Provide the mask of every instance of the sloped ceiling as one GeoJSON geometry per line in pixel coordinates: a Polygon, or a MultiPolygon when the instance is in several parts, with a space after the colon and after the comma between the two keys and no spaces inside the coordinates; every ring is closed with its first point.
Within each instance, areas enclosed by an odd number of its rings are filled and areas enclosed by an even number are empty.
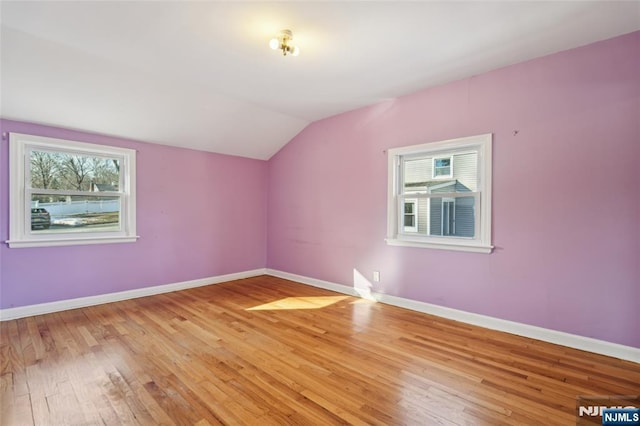
{"type": "Polygon", "coordinates": [[[268,159],[309,123],[339,113],[540,56],[602,40],[640,29],[640,2],[593,1],[549,2],[238,2],[0,2],[1,33],[0,56],[0,116],[15,119],[257,159],[268,159]],[[282,28],[290,28],[302,53],[297,57],[283,56],[269,49],[268,41],[282,28]]]}

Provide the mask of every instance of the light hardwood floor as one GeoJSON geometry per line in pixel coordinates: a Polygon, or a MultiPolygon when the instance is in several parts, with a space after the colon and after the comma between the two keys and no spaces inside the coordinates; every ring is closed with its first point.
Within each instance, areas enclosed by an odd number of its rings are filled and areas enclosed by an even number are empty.
{"type": "Polygon", "coordinates": [[[580,395],[640,395],[640,365],[359,299],[268,276],[263,276],[172,293],[9,321],[1,322],[1,423],[8,425],[178,424],[189,425],[299,424],[304,425],[349,424],[462,424],[479,425],[516,424],[576,424],[576,398],[580,395]]]}

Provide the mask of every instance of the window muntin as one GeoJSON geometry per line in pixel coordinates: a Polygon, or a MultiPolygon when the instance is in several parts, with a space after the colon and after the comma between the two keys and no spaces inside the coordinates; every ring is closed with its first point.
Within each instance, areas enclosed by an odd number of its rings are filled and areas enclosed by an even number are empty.
{"type": "Polygon", "coordinates": [[[12,133],[10,137],[10,247],[21,247],[124,242],[136,241],[135,206],[135,150],[12,133]]]}
{"type": "Polygon", "coordinates": [[[404,245],[485,252],[491,252],[491,198],[491,134],[389,150],[389,181],[387,242],[392,245],[404,245]],[[416,203],[416,214],[411,227],[407,227],[404,209],[409,201],[416,203]],[[451,173],[447,178],[445,172],[451,173]]]}

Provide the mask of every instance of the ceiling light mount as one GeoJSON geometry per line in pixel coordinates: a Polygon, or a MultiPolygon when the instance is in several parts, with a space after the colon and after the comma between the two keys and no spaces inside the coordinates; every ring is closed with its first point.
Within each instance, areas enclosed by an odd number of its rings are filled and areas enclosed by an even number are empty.
{"type": "Polygon", "coordinates": [[[292,31],[288,29],[284,29],[279,32],[278,36],[270,41],[269,45],[274,51],[279,49],[283,52],[283,56],[287,56],[289,54],[292,56],[298,56],[299,52],[299,48],[292,43],[293,37],[292,31]]]}

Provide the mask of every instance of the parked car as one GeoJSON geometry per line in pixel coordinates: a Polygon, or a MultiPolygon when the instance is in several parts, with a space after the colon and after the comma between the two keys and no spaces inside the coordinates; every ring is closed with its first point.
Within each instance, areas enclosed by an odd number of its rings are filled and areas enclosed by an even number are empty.
{"type": "Polygon", "coordinates": [[[50,214],[46,209],[42,208],[31,208],[31,230],[38,229],[49,229],[51,224],[50,214]]]}

